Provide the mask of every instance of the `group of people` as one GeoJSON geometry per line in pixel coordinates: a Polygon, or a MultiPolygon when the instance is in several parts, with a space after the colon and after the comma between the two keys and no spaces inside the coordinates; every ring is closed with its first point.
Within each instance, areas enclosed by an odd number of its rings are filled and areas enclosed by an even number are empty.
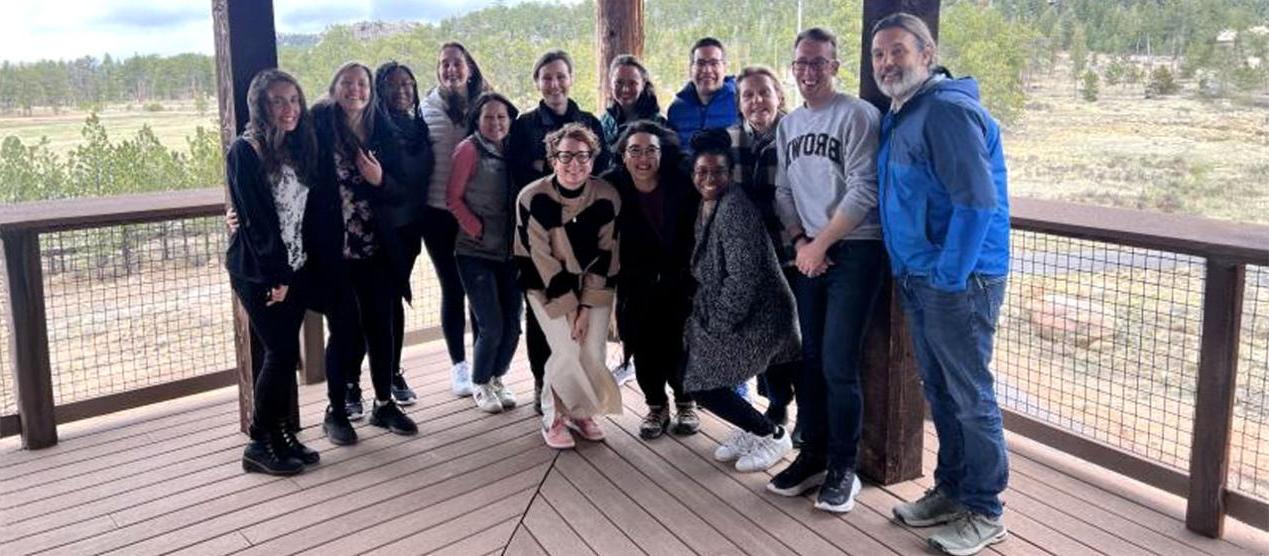
{"type": "Polygon", "coordinates": [[[442,286],[441,322],[452,365],[451,390],[491,414],[514,408],[519,401],[504,381],[524,327],[543,439],[556,450],[605,438],[600,416],[623,412],[619,384],[604,362],[611,320],[648,406],[638,432],[645,439],[698,431],[697,405],[736,427],[712,455],[743,472],[766,471],[795,449],[788,406],[797,401],[798,456],[767,483],[771,493],[796,497],[818,487],[814,507],[831,512],[850,512],[861,484],[856,474],[863,410],[860,369],[863,341],[887,264],[900,295],[940,444],[934,489],[894,509],[895,519],[912,526],[944,525],[930,536],[931,545],[950,554],[972,554],[1005,537],[1000,496],[1007,480],[1007,458],[989,363],[1008,267],[1008,197],[999,128],[978,100],[977,83],[936,66],[936,44],[922,20],[902,12],[883,19],[873,28],[871,56],[877,86],[892,101],[888,112],[834,89],[839,63],[836,36],[821,27],[803,30],[793,42],[792,74],[804,103],[788,112],[782,82],[771,68],[751,65],[730,76],[725,46],[709,37],[690,47],[689,81],[663,114],[649,72],[635,56],[617,56],[608,70],[612,101],[599,119],[569,98],[575,68],[567,52],[552,49],[541,56],[530,73],[542,98],[524,113],[487,82],[471,54],[458,42],[440,48],[433,87],[423,98],[410,68],[392,61],[374,70],[355,62],[341,66],[311,111],[295,78],[279,70],[262,71],[250,84],[250,124],[227,154],[232,234],[227,261],[232,283],[265,354],[254,385],[254,408],[244,469],[281,475],[297,473],[321,459],[287,426],[286,398],[295,389],[299,326],[306,308],[324,312],[330,333],[326,364],[329,403],[322,426],[333,445],[357,442],[351,422],[364,416],[358,369],[367,356],[374,393],[369,423],[399,434],[415,434],[418,426],[399,408],[417,400],[400,370],[403,312],[415,259],[425,247],[442,286]],[[769,406],[759,412],[739,386],[756,377],[769,406]],[[466,362],[464,298],[470,306],[475,354],[466,362]]]}

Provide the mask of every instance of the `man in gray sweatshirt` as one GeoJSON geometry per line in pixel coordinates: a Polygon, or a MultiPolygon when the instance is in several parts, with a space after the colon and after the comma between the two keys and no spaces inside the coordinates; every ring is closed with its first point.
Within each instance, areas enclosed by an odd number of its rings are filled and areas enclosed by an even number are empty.
{"type": "Polygon", "coordinates": [[[776,209],[783,225],[795,242],[798,273],[794,286],[803,341],[803,366],[796,390],[799,420],[803,427],[803,448],[795,461],[768,483],[768,491],[795,497],[814,487],[821,486],[815,508],[833,512],[850,512],[861,484],[854,473],[862,427],[862,396],[858,366],[868,315],[877,296],[883,270],[883,248],[877,206],[878,199],[876,165],[880,113],[873,105],[834,90],[834,78],[839,67],[835,35],[821,28],[810,28],[797,35],[792,68],[805,103],[780,121],[776,136],[779,158],[776,185],[776,209]]]}

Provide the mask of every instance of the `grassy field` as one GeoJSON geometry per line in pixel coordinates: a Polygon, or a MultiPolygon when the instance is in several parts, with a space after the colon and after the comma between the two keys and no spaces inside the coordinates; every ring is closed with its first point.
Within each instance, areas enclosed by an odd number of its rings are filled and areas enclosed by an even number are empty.
{"type": "MultiPolygon", "coordinates": [[[[162,143],[170,148],[184,151],[186,144],[185,138],[199,125],[210,129],[218,128],[214,107],[210,113],[201,116],[189,103],[168,105],[161,112],[148,112],[135,105],[109,107],[98,113],[108,132],[112,141],[134,136],[144,125],[150,126],[162,143]]],[[[54,153],[65,154],[83,141],[81,133],[88,113],[77,111],[65,111],[55,115],[49,111],[36,111],[34,116],[0,115],[0,137],[17,136],[26,146],[36,143],[46,136],[54,153]]]]}
{"type": "Polygon", "coordinates": [[[1062,200],[1101,205],[1197,215],[1269,225],[1269,187],[1263,179],[1269,172],[1269,109],[1221,100],[1200,100],[1187,91],[1177,96],[1146,100],[1140,86],[1104,87],[1096,103],[1077,99],[1068,81],[1060,78],[1045,80],[1029,91],[1025,114],[1005,132],[1005,147],[1009,165],[1011,195],[1062,200]]]}

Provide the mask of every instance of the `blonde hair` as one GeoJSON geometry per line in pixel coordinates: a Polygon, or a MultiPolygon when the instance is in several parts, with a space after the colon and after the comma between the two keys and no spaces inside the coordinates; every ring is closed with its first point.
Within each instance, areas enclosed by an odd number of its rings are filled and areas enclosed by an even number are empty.
{"type": "Polygon", "coordinates": [[[600,150],[599,139],[593,131],[581,123],[570,123],[557,130],[546,135],[544,139],[548,159],[554,159],[558,152],[558,146],[565,139],[572,139],[584,143],[590,148],[592,157],[599,156],[600,150]]]}

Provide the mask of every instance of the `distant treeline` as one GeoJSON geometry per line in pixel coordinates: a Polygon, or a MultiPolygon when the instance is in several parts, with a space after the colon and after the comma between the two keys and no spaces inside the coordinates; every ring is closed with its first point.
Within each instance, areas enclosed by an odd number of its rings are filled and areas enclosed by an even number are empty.
{"type": "Polygon", "coordinates": [[[90,56],[68,61],[42,61],[31,63],[0,62],[0,111],[29,113],[35,107],[49,107],[55,110],[66,108],[93,108],[112,103],[143,103],[155,101],[186,99],[209,95],[215,86],[213,57],[200,54],[183,54],[167,57],[156,55],[138,55],[119,61],[107,54],[100,59],[90,56]]]}

